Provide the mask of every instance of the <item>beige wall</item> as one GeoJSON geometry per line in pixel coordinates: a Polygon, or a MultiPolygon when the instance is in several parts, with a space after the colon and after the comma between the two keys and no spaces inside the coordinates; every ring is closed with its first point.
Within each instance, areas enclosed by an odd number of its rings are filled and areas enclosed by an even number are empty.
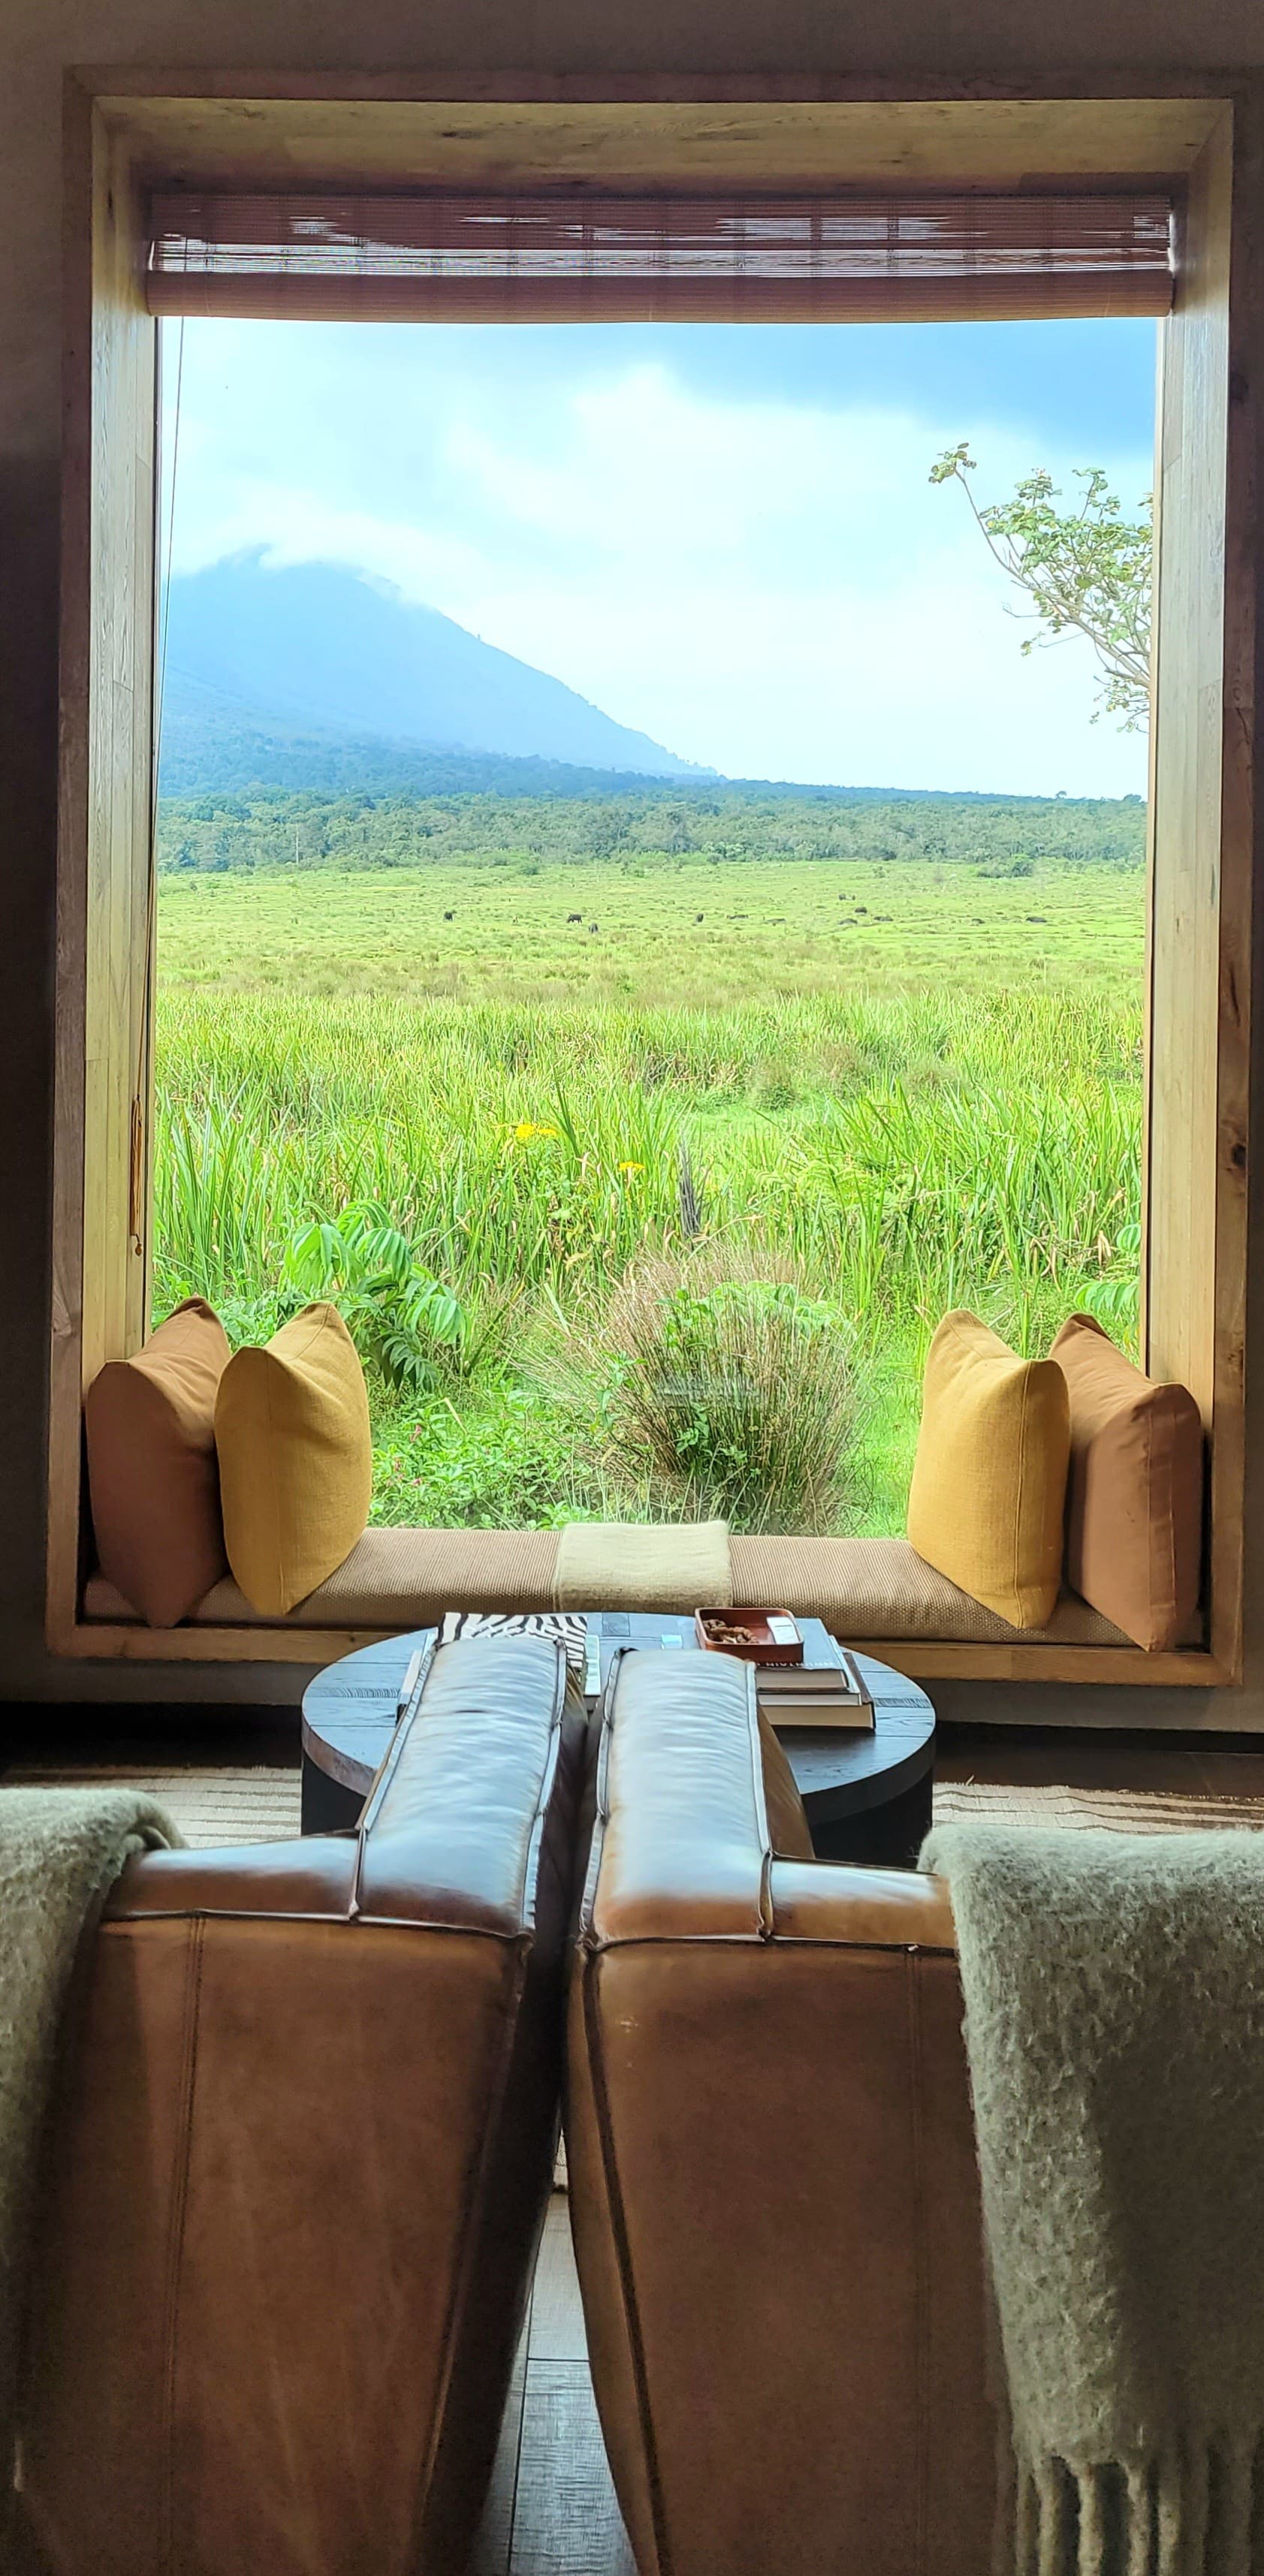
{"type": "MultiPolygon", "coordinates": [[[[202,1680],[52,1667],[43,1649],[43,1451],[48,1339],[48,1212],[56,736],[61,82],[74,65],[409,71],[451,75],[453,91],[500,73],[752,76],[1064,76],[1089,88],[1094,73],[1264,68],[1264,9],[1251,0],[1001,0],[863,0],[533,0],[322,0],[3,0],[0,25],[0,849],[5,929],[0,946],[0,1036],[4,1075],[0,1152],[0,1696],[270,1695],[294,1684],[239,1671],[202,1680]]],[[[1199,1700],[1151,1713],[1205,1724],[1238,1724],[1243,1706],[1199,1700]]],[[[1110,1701],[1095,1693],[1079,1712],[1103,1722],[1110,1701]]],[[[1264,1695],[1252,1694],[1250,1708],[1264,1724],[1264,1695]]]]}

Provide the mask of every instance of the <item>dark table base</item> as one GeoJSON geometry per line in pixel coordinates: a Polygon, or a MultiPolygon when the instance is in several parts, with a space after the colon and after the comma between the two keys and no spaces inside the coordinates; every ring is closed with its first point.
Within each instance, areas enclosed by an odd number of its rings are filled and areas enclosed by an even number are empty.
{"type": "Polygon", "coordinates": [[[329,1776],[304,1751],[301,1762],[301,1830],[303,1834],[326,1834],[355,1830],[365,1803],[365,1792],[347,1788],[329,1776]]]}
{"type": "Polygon", "coordinates": [[[815,1854],[818,1859],[878,1867],[908,1868],[914,1865],[932,1822],[932,1777],[930,1773],[904,1792],[858,1814],[833,1821],[809,1817],[815,1854]]]}

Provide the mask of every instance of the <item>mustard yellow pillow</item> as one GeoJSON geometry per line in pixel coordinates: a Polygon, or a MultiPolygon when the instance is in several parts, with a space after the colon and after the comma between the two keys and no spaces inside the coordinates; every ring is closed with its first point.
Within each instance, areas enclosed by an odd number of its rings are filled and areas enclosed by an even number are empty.
{"type": "Polygon", "coordinates": [[[364,1532],[370,1507],[372,1460],[368,1405],[362,1366],[345,1324],[332,1305],[309,1305],[262,1348],[245,1347],[232,1356],[220,1379],[214,1411],[226,1551],[233,1575],[252,1606],[264,1615],[284,1615],[341,1565],[364,1532]]]}
{"type": "Polygon", "coordinates": [[[1022,1361],[983,1321],[963,1310],[947,1315],[932,1338],[924,1375],[923,1409],[907,1515],[907,1537],[920,1556],[964,1592],[1019,1629],[1045,1626],[1052,1614],[1060,1587],[1070,1436],[1067,1382],[1056,1361],[1022,1361]]]}

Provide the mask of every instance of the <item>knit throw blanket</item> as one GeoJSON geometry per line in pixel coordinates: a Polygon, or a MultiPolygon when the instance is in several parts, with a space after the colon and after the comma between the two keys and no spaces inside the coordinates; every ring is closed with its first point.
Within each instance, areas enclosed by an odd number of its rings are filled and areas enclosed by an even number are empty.
{"type": "Polygon", "coordinates": [[[554,1606],[560,1610],[618,1609],[677,1612],[732,1605],[728,1525],[720,1519],[707,1522],[674,1524],[568,1524],[561,1533],[554,1582],[554,1606]]]}
{"type": "MultiPolygon", "coordinates": [[[[81,1936],[92,1913],[130,1853],[145,1847],[180,1844],[182,1837],[156,1804],[130,1790],[0,1789],[0,2441],[4,2462],[12,2462],[18,2351],[41,2134],[52,2090],[60,2021],[81,1936]]],[[[10,2480],[0,2476],[0,2527],[2,2533],[10,2480]]]]}
{"type": "Polygon", "coordinates": [[[958,1935],[986,2235],[1013,2433],[1013,2491],[1004,2502],[995,2566],[1013,2576],[1264,2576],[1264,1834],[1227,1831],[1144,1837],[959,1823],[931,1833],[921,1863],[948,1878],[958,1935]]]}

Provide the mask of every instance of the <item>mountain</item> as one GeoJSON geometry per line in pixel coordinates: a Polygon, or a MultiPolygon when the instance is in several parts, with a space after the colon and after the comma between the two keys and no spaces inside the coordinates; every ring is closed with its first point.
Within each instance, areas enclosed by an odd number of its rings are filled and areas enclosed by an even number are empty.
{"type": "Polygon", "coordinates": [[[433,797],[479,794],[517,798],[611,797],[639,787],[682,791],[712,783],[710,773],[689,773],[673,778],[497,752],[427,749],[379,735],[353,733],[272,716],[221,689],[168,667],[162,701],[160,784],[164,800],[214,795],[240,798],[252,792],[343,797],[355,795],[433,797]]]}
{"type": "Polygon", "coordinates": [[[409,602],[393,587],[327,562],[270,568],[255,549],[171,581],[165,631],[164,751],[184,770],[201,720],[222,736],[226,718],[294,757],[297,743],[329,733],[399,751],[493,753],[657,778],[709,776],[635,730],[622,726],[561,682],[476,637],[441,612],[409,602]]]}

